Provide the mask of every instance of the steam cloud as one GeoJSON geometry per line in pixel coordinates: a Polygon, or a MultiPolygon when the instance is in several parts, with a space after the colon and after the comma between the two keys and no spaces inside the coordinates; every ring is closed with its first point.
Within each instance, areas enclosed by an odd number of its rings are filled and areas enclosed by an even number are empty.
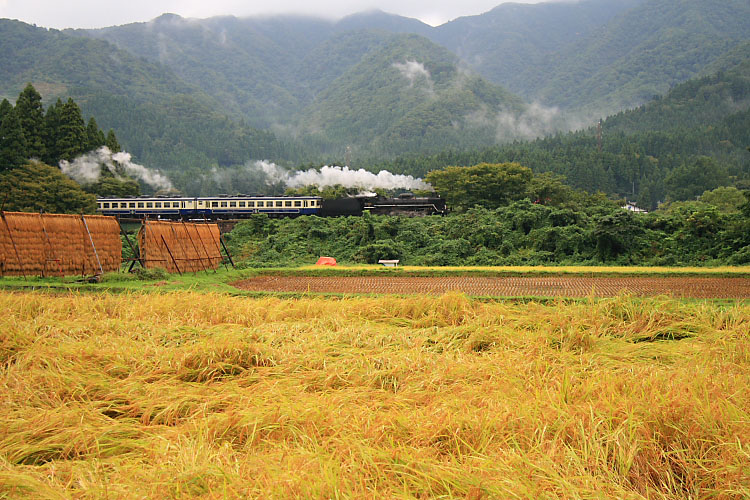
{"type": "Polygon", "coordinates": [[[78,157],[71,162],[62,159],[59,164],[61,171],[81,184],[94,183],[99,179],[103,166],[117,178],[121,178],[118,171],[118,166],[126,173],[157,189],[173,189],[173,185],[167,177],[160,173],[149,169],[141,165],[132,162],[130,154],[126,152],[112,153],[105,145],[96,150],[78,157]]]}
{"type": "Polygon", "coordinates": [[[394,174],[386,170],[382,170],[376,174],[363,169],[353,170],[348,167],[332,166],[323,166],[320,170],[312,169],[304,171],[290,172],[272,163],[264,161],[258,161],[253,164],[254,168],[263,172],[272,183],[282,183],[289,187],[300,187],[310,185],[316,185],[320,187],[339,185],[349,188],[358,188],[372,190],[376,188],[389,189],[411,189],[428,190],[432,189],[430,185],[422,180],[409,175],[394,174]]]}

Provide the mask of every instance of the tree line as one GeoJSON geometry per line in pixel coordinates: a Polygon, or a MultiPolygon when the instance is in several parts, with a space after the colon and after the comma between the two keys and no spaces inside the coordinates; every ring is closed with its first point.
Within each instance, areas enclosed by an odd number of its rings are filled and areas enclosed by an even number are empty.
{"type": "Polygon", "coordinates": [[[95,195],[138,195],[139,188],[136,182],[123,176],[116,176],[106,168],[102,168],[100,179],[83,187],[63,174],[57,166],[62,161],[72,161],[81,155],[106,145],[114,154],[122,149],[112,128],[105,134],[98,126],[94,116],[86,122],[77,103],[70,97],[66,102],[59,99],[45,110],[41,96],[30,82],[19,95],[14,106],[5,98],[0,104],[0,191],[3,195],[2,203],[5,210],[32,211],[43,211],[61,213],[82,211],[92,213],[95,209],[95,195]]]}
{"type": "Polygon", "coordinates": [[[20,94],[14,107],[6,98],[0,104],[0,172],[20,166],[30,159],[35,159],[50,165],[56,165],[62,160],[71,161],[82,154],[106,145],[113,152],[120,152],[120,146],[112,129],[105,135],[99,128],[94,117],[85,122],[78,104],[71,98],[64,102],[60,98],[45,110],[42,101],[42,97],[30,82],[20,94]]]}

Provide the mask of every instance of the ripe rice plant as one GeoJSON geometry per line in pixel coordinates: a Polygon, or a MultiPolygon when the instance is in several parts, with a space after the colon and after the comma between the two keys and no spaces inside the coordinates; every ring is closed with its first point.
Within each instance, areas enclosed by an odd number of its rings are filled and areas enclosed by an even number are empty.
{"type": "Polygon", "coordinates": [[[0,294],[0,448],[0,498],[628,498],[633,499],[748,498],[750,454],[750,305],[625,296],[599,300],[512,303],[474,300],[455,292],[436,297],[252,298],[193,292],[54,295],[4,292],[0,294]]]}

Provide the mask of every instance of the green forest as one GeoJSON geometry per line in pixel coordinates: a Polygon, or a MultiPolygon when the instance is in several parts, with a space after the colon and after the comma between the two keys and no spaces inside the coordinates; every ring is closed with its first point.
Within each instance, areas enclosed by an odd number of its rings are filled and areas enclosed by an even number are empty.
{"type": "Polygon", "coordinates": [[[750,264],[750,191],[744,195],[735,188],[721,188],[704,194],[699,201],[673,203],[661,210],[647,214],[635,214],[622,209],[618,204],[604,197],[563,189],[554,200],[545,205],[531,200],[539,195],[533,191],[494,209],[478,206],[444,216],[414,217],[375,216],[328,218],[311,216],[292,219],[271,219],[264,215],[258,215],[238,224],[226,237],[232,252],[245,266],[260,267],[312,264],[322,255],[332,256],[343,263],[375,263],[380,259],[399,259],[403,265],[445,266],[450,265],[528,265],[583,264],[684,266],[735,265],[750,264]]]}

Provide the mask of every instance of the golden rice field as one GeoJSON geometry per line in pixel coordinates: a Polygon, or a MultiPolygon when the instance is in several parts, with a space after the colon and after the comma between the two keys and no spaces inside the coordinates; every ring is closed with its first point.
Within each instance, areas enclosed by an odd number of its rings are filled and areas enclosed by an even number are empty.
{"type": "Polygon", "coordinates": [[[603,499],[737,499],[750,498],[750,305],[624,296],[598,300],[533,302],[485,302],[452,292],[441,296],[321,298],[251,298],[192,292],[78,295],[0,292],[0,498],[318,498],[603,499]]]}

